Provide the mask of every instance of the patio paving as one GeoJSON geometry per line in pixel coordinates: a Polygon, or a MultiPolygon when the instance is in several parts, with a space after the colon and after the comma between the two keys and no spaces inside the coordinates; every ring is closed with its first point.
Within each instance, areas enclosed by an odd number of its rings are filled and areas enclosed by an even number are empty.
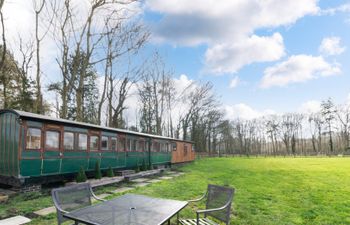
{"type": "MultiPolygon", "coordinates": [[[[97,187],[108,185],[119,183],[123,181],[124,179],[124,177],[118,176],[114,177],[104,177],[100,179],[90,179],[86,182],[89,182],[92,188],[97,187]]],[[[68,182],[64,185],[66,186],[69,186],[77,184],[78,183],[74,181],[72,182],[68,182]]]]}
{"type": "Polygon", "coordinates": [[[56,212],[56,208],[53,206],[45,208],[44,208],[34,212],[34,214],[38,215],[39,216],[45,216],[49,214],[54,213],[56,212]]]}
{"type": "Polygon", "coordinates": [[[144,178],[140,178],[132,180],[132,182],[143,183],[149,180],[150,179],[144,178]]]}
{"type": "Polygon", "coordinates": [[[151,180],[146,181],[149,183],[156,183],[161,181],[163,180],[155,179],[153,179],[151,180]]]}
{"type": "Polygon", "coordinates": [[[151,184],[149,183],[137,183],[132,185],[134,186],[132,187],[143,187],[151,184]]]}
{"type": "Polygon", "coordinates": [[[162,177],[157,178],[163,180],[173,179],[173,177],[169,176],[164,176],[162,177]]]}
{"type": "Polygon", "coordinates": [[[0,220],[0,224],[3,225],[18,225],[25,224],[31,222],[31,220],[30,219],[23,216],[17,216],[9,218],[2,220],[0,220]]]}
{"type": "Polygon", "coordinates": [[[182,175],[184,174],[177,173],[173,173],[175,174],[171,174],[168,176],[177,177],[182,175]]]}
{"type": "Polygon", "coordinates": [[[109,192],[112,194],[121,193],[135,189],[132,187],[122,187],[117,189],[109,192]]]}
{"type": "Polygon", "coordinates": [[[178,172],[174,171],[169,171],[165,173],[168,175],[173,174],[175,174],[178,172]]]}

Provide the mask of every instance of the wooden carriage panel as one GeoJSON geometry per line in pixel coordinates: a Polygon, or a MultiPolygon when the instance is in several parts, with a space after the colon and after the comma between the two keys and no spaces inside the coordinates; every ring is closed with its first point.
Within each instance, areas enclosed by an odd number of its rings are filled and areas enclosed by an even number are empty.
{"type": "Polygon", "coordinates": [[[171,163],[180,163],[192,161],[195,159],[195,153],[196,152],[192,151],[192,143],[179,141],[176,141],[172,143],[176,143],[176,150],[174,149],[172,149],[172,158],[171,163]]]}
{"type": "Polygon", "coordinates": [[[196,160],[195,159],[195,151],[193,147],[193,143],[190,144],[190,150],[191,148],[190,152],[190,156],[189,160],[192,161],[196,160]]]}
{"type": "Polygon", "coordinates": [[[172,150],[172,161],[170,162],[175,163],[180,163],[184,161],[184,147],[183,142],[178,141],[174,142],[176,143],[176,150],[174,147],[172,150]]]}

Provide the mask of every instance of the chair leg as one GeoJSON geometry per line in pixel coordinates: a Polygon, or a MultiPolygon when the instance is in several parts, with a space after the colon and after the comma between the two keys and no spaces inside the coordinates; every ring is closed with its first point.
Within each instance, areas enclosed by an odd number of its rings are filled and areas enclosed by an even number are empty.
{"type": "Polygon", "coordinates": [[[179,225],[179,213],[177,213],[177,225],[179,225]]]}

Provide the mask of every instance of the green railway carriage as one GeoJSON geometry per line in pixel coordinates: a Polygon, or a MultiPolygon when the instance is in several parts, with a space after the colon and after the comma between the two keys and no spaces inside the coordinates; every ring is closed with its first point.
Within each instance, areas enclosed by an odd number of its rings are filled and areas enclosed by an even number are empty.
{"type": "Polygon", "coordinates": [[[59,179],[66,177],[73,177],[79,170],[82,166],[87,172],[95,170],[96,162],[100,162],[101,170],[111,168],[120,170],[145,166],[149,166],[170,165],[172,157],[172,147],[174,142],[182,142],[192,145],[192,142],[184,141],[171,138],[119,129],[105,127],[56,118],[25,112],[14,110],[0,110],[0,183],[16,186],[20,186],[32,183],[44,183],[59,179]]]}

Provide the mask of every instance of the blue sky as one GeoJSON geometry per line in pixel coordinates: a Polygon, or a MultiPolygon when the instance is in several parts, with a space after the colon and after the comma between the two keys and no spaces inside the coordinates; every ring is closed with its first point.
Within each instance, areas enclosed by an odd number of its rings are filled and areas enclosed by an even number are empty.
{"type": "Polygon", "coordinates": [[[153,41],[149,44],[148,49],[158,48],[168,66],[174,69],[176,76],[183,74],[194,80],[211,81],[214,85],[215,91],[221,98],[221,102],[226,106],[231,108],[232,116],[246,112],[238,106],[247,107],[257,114],[272,110],[278,113],[307,110],[315,110],[319,102],[330,97],[338,104],[348,101],[350,90],[349,64],[350,28],[350,1],[316,1],[312,0],[292,1],[270,1],[271,5],[262,5],[258,6],[252,1],[246,1],[241,4],[234,5],[227,1],[199,1],[203,3],[197,5],[198,1],[174,0],[175,1],[148,0],[145,5],[144,19],[151,28],[153,41]],[[265,69],[276,67],[280,64],[284,64],[270,76],[278,80],[272,83],[266,78],[265,88],[261,87],[265,69]],[[258,42],[263,39],[261,45],[257,44],[247,45],[245,50],[244,44],[253,40],[252,35],[258,42]],[[207,53],[213,49],[215,59],[208,60],[207,53]],[[234,88],[229,86],[232,79],[239,80],[234,88]],[[287,9],[282,9],[274,2],[283,2],[287,9]],[[320,47],[323,40],[328,43],[326,50],[320,47]],[[301,70],[299,78],[293,77],[296,70],[301,70]],[[232,47],[232,51],[226,51],[235,44],[244,43],[239,47],[232,47]],[[228,11],[232,9],[232,14],[237,13],[242,15],[232,17],[228,11]],[[216,47],[223,45],[222,50],[214,51],[216,47]],[[227,58],[221,61],[216,59],[223,56],[227,58]],[[244,57],[245,61],[233,66],[244,57]],[[216,28],[222,26],[228,26],[221,29],[216,28]],[[253,15],[250,11],[255,7],[253,15]],[[259,21],[245,22],[256,19],[259,21]],[[229,28],[237,25],[238,28],[229,28]],[[209,3],[205,7],[204,2],[209,3]],[[285,76],[289,76],[286,82],[285,76]]]}
{"type": "MultiPolygon", "coordinates": [[[[151,31],[151,38],[140,58],[149,56],[156,50],[161,54],[168,69],[173,71],[178,85],[182,87],[191,80],[212,82],[216,93],[219,97],[228,118],[240,117],[249,119],[274,112],[278,113],[291,112],[313,112],[318,110],[321,101],[331,97],[337,104],[350,103],[350,67],[349,63],[350,53],[350,0],[222,0],[218,1],[212,0],[144,0],[132,6],[151,31]]],[[[31,1],[9,1],[4,6],[7,36],[10,46],[17,58],[21,57],[18,51],[18,34],[24,40],[31,41],[33,37],[34,16],[31,1]]],[[[56,60],[58,55],[56,42],[48,35],[42,42],[41,55],[43,74],[42,78],[43,86],[61,79],[56,60]]],[[[75,0],[78,19],[84,20],[86,0],[75,0]]],[[[134,115],[137,97],[130,99],[129,110],[134,115]]],[[[55,96],[51,93],[46,93],[46,101],[55,105],[55,96]]]]}

